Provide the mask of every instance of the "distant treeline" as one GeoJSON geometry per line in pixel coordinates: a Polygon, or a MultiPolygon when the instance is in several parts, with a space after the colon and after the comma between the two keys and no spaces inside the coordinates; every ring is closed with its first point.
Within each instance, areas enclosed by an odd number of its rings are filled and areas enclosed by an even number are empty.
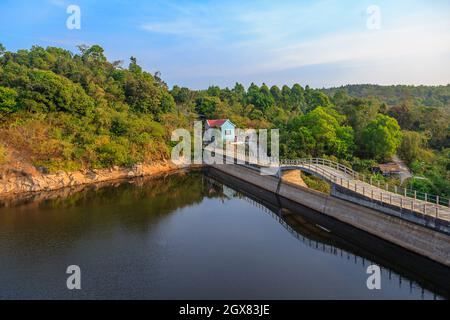
{"type": "Polygon", "coordinates": [[[366,97],[376,97],[389,105],[397,105],[406,102],[413,103],[420,106],[435,107],[441,107],[450,108],[450,84],[443,86],[423,86],[397,85],[385,86],[366,84],[362,84],[358,85],[348,85],[336,88],[325,89],[321,90],[332,96],[338,91],[342,91],[353,97],[365,98],[366,97]]]}

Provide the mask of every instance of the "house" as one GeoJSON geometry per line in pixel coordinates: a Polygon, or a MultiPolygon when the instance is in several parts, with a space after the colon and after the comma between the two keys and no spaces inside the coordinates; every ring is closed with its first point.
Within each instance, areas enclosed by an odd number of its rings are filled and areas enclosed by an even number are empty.
{"type": "Polygon", "coordinates": [[[398,176],[400,175],[402,171],[399,165],[395,163],[386,163],[384,164],[380,164],[377,166],[373,168],[373,172],[376,173],[380,173],[384,176],[393,176],[397,175],[398,176]]]}
{"type": "Polygon", "coordinates": [[[220,129],[221,133],[221,137],[222,141],[227,142],[234,142],[235,140],[235,125],[228,119],[216,119],[212,120],[206,120],[206,130],[212,128],[216,129],[220,129]]]}

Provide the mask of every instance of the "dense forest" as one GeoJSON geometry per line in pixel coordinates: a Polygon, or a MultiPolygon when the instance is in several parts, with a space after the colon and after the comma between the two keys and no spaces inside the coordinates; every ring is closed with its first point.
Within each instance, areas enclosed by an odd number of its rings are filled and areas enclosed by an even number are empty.
{"type": "Polygon", "coordinates": [[[360,171],[367,172],[378,162],[388,161],[396,153],[409,164],[415,174],[426,178],[408,181],[414,188],[428,192],[450,195],[450,86],[429,87],[356,85],[329,89],[315,89],[297,84],[283,87],[252,84],[247,88],[238,83],[232,88],[209,87],[206,91],[175,86],[170,90],[157,73],[151,74],[142,70],[133,56],[125,68],[122,61],[108,62],[100,46],[79,46],[77,55],[61,48],[35,46],[28,50],[8,51],[0,44],[0,162],[6,163],[18,157],[50,171],[130,165],[167,158],[171,148],[170,135],[173,128],[190,127],[193,120],[211,118],[229,118],[240,128],[279,128],[281,137],[280,153],[283,158],[295,158],[315,156],[326,157],[342,162],[360,171]]]}
{"type": "Polygon", "coordinates": [[[28,50],[19,50],[13,54],[0,47],[0,119],[1,123],[0,138],[2,142],[2,158],[6,158],[5,152],[17,153],[17,157],[29,160],[35,165],[47,168],[51,171],[60,170],[72,170],[88,167],[128,166],[138,162],[148,162],[169,157],[169,147],[167,142],[170,138],[171,128],[190,125],[184,117],[175,113],[175,103],[165,83],[156,75],[143,71],[132,56],[127,68],[122,68],[122,61],[108,62],[100,46],[95,45],[90,47],[79,46],[79,54],[73,54],[69,51],[53,47],[44,48],[35,46],[28,50]]]}

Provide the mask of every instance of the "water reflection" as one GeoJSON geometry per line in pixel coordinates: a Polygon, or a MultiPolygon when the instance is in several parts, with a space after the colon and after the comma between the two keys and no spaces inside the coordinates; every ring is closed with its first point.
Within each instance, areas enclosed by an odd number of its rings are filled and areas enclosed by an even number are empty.
{"type": "Polygon", "coordinates": [[[206,172],[185,172],[153,179],[144,178],[30,195],[17,199],[3,199],[0,210],[0,298],[250,298],[421,298],[428,299],[448,297],[448,287],[442,283],[442,279],[448,279],[448,268],[437,265],[363,234],[334,220],[221,174],[210,170],[206,172]],[[80,263],[84,272],[84,289],[79,292],[68,292],[65,286],[65,267],[75,261],[80,263]],[[379,293],[367,292],[365,268],[371,264],[377,264],[382,268],[383,288],[379,293]]]}
{"type": "MultiPolygon", "coordinates": [[[[274,196],[267,192],[259,191],[260,197],[262,193],[266,197],[256,198],[252,192],[255,188],[250,185],[231,177],[225,175],[216,170],[210,170],[209,174],[208,183],[219,189],[223,187],[223,193],[229,197],[237,197],[249,203],[263,212],[269,215],[294,237],[308,247],[346,260],[355,264],[359,264],[364,268],[376,264],[380,266],[381,274],[386,275],[390,283],[397,284],[399,288],[407,286],[410,292],[420,294],[421,299],[430,298],[435,299],[449,297],[450,283],[450,269],[430,261],[385,242],[381,248],[393,251],[395,256],[407,255],[413,258],[406,261],[399,259],[393,259],[392,251],[388,257],[376,256],[371,252],[332,233],[321,225],[308,220],[302,213],[311,212],[309,208],[302,207],[286,199],[274,201],[274,196]],[[425,277],[431,276],[432,280],[424,279],[422,274],[416,274],[415,269],[427,270],[425,277]],[[226,185],[226,182],[240,187],[243,192],[238,192],[226,185]],[[406,268],[402,267],[399,262],[409,265],[406,268]],[[284,208],[282,202],[291,209],[284,208]],[[388,258],[395,261],[388,262],[388,258]]],[[[365,234],[364,237],[370,237],[369,241],[374,241],[373,246],[380,246],[381,240],[365,234]]],[[[328,219],[331,224],[339,223],[333,219],[328,219]]],[[[352,232],[357,232],[354,228],[349,227],[352,232]]]]}

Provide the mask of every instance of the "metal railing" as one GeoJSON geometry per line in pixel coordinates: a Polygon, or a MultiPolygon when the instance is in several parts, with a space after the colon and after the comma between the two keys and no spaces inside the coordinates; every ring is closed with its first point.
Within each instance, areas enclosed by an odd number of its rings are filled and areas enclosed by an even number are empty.
{"type": "Polygon", "coordinates": [[[359,179],[360,174],[352,169],[345,166],[341,164],[327,159],[317,158],[305,158],[303,159],[290,160],[282,159],[280,162],[281,165],[291,165],[314,164],[327,166],[342,172],[353,177],[355,179],[359,179]]]}
{"type": "Polygon", "coordinates": [[[368,198],[373,202],[378,202],[382,205],[387,205],[397,207],[401,210],[409,210],[429,216],[450,220],[449,202],[446,198],[427,194],[404,188],[400,188],[396,186],[389,186],[388,184],[376,186],[370,178],[366,183],[365,176],[341,164],[325,159],[311,158],[309,159],[285,160],[280,161],[280,166],[287,166],[302,167],[310,170],[320,175],[324,178],[335,184],[362,195],[368,198]],[[339,175],[327,168],[329,168],[344,173],[345,175],[339,175]]]}
{"type": "MultiPolygon", "coordinates": [[[[450,220],[450,203],[449,199],[435,195],[431,195],[413,190],[390,185],[386,183],[382,186],[381,182],[374,183],[371,175],[369,178],[342,164],[326,159],[321,158],[283,159],[267,156],[258,157],[254,156],[255,164],[263,166],[276,166],[280,167],[287,166],[301,167],[306,168],[318,174],[332,183],[339,185],[353,192],[360,194],[373,202],[377,202],[381,205],[388,205],[391,207],[397,207],[400,211],[409,210],[425,215],[450,220]]],[[[235,153],[234,159],[247,162],[249,159],[247,154],[235,153]]]]}

